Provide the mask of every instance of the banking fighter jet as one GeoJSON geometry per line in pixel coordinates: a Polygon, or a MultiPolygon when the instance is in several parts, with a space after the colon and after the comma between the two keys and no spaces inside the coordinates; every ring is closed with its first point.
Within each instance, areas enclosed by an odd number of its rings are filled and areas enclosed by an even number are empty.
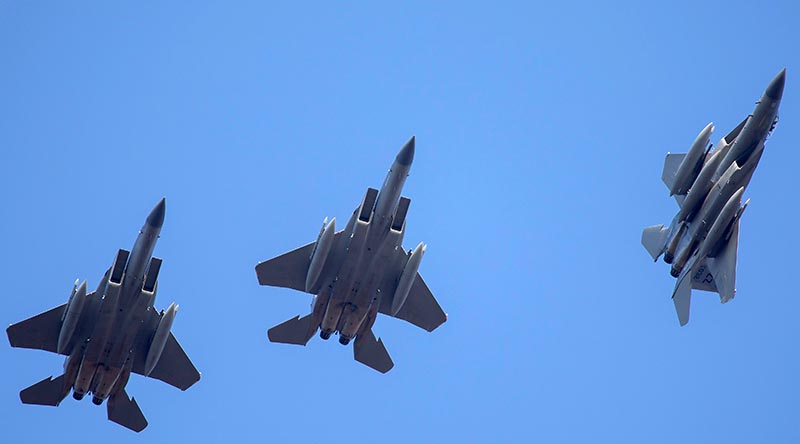
{"type": "Polygon", "coordinates": [[[665,263],[672,264],[671,275],[678,280],[672,297],[681,325],[688,324],[691,290],[696,289],[718,293],[722,304],[734,298],[740,217],[750,200],[741,205],[742,196],[763,153],[765,142],[777,124],[779,107],[785,85],[785,68],[770,83],[757,103],[753,112],[719,142],[713,151],[707,145],[714,128],[713,124],[707,125],[698,136],[686,154],[667,154],[661,178],[678,203],[679,210],[669,227],[658,225],[645,228],[642,235],[642,243],[655,261],[663,254],[665,263]]]}
{"type": "Polygon", "coordinates": [[[393,363],[381,340],[375,338],[372,329],[378,313],[400,318],[430,332],[446,321],[447,317],[417,271],[427,246],[421,242],[413,250],[405,251],[402,244],[410,200],[400,194],[414,158],[415,140],[413,136],[397,154],[380,191],[369,188],[344,230],[336,232],[334,219],[324,221],[316,241],[257,265],[256,272],[260,284],[294,289],[314,295],[311,313],[301,318],[295,317],[268,330],[268,337],[271,342],[305,345],[318,329],[323,340],[337,332],[341,344],[346,345],[354,338],[354,359],[382,373],[389,371],[393,363]]]}
{"type": "Polygon", "coordinates": [[[178,306],[174,304],[159,312],[153,306],[158,284],[157,280],[162,260],[152,256],[165,217],[165,202],[163,198],[149,214],[131,251],[120,249],[111,267],[102,278],[96,291],[87,293],[87,283],[76,281],[67,303],[11,326],[6,331],[12,347],[39,349],[67,356],[64,365],[64,373],[56,378],[49,377],[21,391],[20,398],[26,404],[58,406],[71,390],[76,401],[90,393],[94,404],[101,405],[106,399],[108,419],[137,432],[146,428],[147,422],[135,400],[124,391],[131,372],[158,379],[184,391],[200,379],[200,375],[170,331],[178,306]]]}

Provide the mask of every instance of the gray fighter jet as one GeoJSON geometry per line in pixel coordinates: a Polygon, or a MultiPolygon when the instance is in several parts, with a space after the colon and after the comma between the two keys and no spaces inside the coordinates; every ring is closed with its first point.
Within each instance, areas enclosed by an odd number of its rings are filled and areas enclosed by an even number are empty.
{"type": "Polygon", "coordinates": [[[64,374],[55,378],[49,377],[21,391],[20,398],[26,404],[57,406],[71,390],[75,399],[80,400],[88,393],[93,394],[93,404],[100,405],[107,399],[108,419],[138,433],[148,425],[134,398],[130,398],[124,390],[131,372],[159,379],[184,391],[200,379],[200,375],[170,331],[178,306],[172,303],[167,310],[160,313],[153,306],[157,288],[157,280],[162,260],[152,256],[165,217],[165,202],[163,198],[149,214],[131,251],[120,249],[111,268],[104,275],[96,291],[87,294],[85,281],[79,285],[77,280],[67,303],[11,326],[6,330],[12,347],[39,349],[67,356],[64,365],[64,374]]]}
{"type": "Polygon", "coordinates": [[[401,247],[410,200],[400,194],[413,160],[416,140],[413,136],[399,151],[380,191],[370,187],[343,231],[335,232],[335,220],[325,220],[316,241],[257,265],[256,272],[260,284],[294,289],[315,295],[310,315],[295,317],[268,330],[268,337],[271,342],[305,345],[319,328],[321,338],[326,339],[338,332],[340,344],[346,345],[355,337],[354,356],[356,360],[382,373],[389,371],[393,363],[381,340],[375,338],[372,328],[378,313],[400,318],[431,332],[446,321],[447,317],[417,271],[427,246],[422,243],[408,253],[401,247]]]}
{"type": "Polygon", "coordinates": [[[765,142],[777,124],[779,107],[785,85],[785,68],[772,80],[756,105],[755,110],[719,142],[715,150],[705,147],[713,130],[713,123],[704,128],[686,154],[667,154],[662,179],[681,207],[669,227],[658,225],[645,228],[642,235],[642,244],[656,261],[663,254],[665,263],[672,264],[671,275],[678,280],[672,297],[681,326],[688,323],[691,289],[717,292],[723,304],[734,298],[739,228],[739,220],[749,201],[741,205],[743,191],[749,183],[763,153],[765,142]]]}

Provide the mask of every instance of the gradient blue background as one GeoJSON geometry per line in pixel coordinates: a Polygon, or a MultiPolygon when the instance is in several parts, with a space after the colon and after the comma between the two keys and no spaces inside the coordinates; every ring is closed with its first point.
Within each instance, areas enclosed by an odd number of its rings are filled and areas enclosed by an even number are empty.
{"type": "Polygon", "coordinates": [[[184,394],[160,382],[133,376],[128,386],[151,424],[140,436],[107,421],[105,409],[68,398],[58,409],[20,404],[18,390],[61,370],[62,357],[0,345],[0,442],[80,442],[97,436],[123,442],[489,442],[798,442],[800,435],[797,260],[797,189],[800,70],[797,2],[566,2],[481,5],[458,2],[361,3],[175,2],[1,2],[0,7],[0,144],[2,323],[8,325],[65,302],[75,278],[87,279],[93,289],[119,248],[130,248],[149,209],[166,195],[167,219],[155,254],[164,258],[156,306],[181,305],[173,331],[204,377],[184,394]],[[310,295],[257,285],[254,264],[315,239],[324,216],[347,220],[368,186],[379,187],[398,148],[415,133],[418,151],[404,193],[412,198],[405,244],[430,243],[421,271],[450,320],[432,334],[384,316],[375,325],[397,365],[385,376],[353,361],[351,348],[313,338],[306,348],[267,343],[265,329],[309,309],[310,295]],[[670,299],[674,282],[665,263],[654,264],[639,243],[643,226],[670,221],[677,208],[659,179],[665,152],[684,152],[703,126],[715,121],[714,143],[747,115],[771,78],[785,65],[789,71],[779,124],[745,197],[753,199],[742,221],[737,298],[723,307],[714,294],[694,293],[691,324],[679,327],[670,299]]]}

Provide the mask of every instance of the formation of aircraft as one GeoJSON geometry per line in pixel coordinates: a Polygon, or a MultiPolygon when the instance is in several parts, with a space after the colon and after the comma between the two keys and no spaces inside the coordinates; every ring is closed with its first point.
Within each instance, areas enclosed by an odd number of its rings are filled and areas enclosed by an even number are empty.
{"type": "Polygon", "coordinates": [[[645,228],[642,235],[642,243],[656,262],[663,253],[665,262],[672,265],[670,274],[678,279],[672,297],[681,326],[688,324],[692,289],[717,292],[723,304],[734,298],[740,219],[749,201],[741,204],[742,196],[763,154],[765,142],[777,124],[779,107],[785,84],[785,68],[773,78],[757,103],[754,111],[720,141],[714,150],[706,148],[715,127],[710,123],[703,129],[686,154],[668,154],[665,160],[662,179],[680,207],[669,227],[656,225],[645,228]]]}
{"type": "MultiPolygon", "coordinates": [[[[414,136],[398,152],[380,190],[369,188],[343,230],[336,231],[336,219],[325,219],[315,241],[256,265],[255,270],[260,285],[288,288],[313,295],[310,314],[296,316],[267,330],[270,342],[304,345],[318,332],[325,341],[335,334],[343,346],[353,341],[354,359],[384,374],[395,366],[381,339],[376,339],[373,329],[378,313],[401,319],[430,332],[446,322],[447,317],[418,271],[427,246],[421,242],[409,251],[402,247],[410,199],[400,195],[415,155],[414,136]]],[[[7,328],[11,346],[43,350],[66,356],[63,375],[49,377],[19,392],[22,403],[58,406],[71,391],[77,401],[90,393],[96,406],[106,402],[108,419],[138,433],[148,425],[137,403],[124,391],[131,373],[157,379],[185,391],[200,379],[200,374],[170,331],[178,308],[174,303],[160,313],[154,306],[162,260],[152,255],[166,215],[164,198],[150,212],[131,251],[120,249],[94,292],[87,292],[87,282],[76,281],[66,303],[7,328]]],[[[740,219],[748,203],[740,202],[764,150],[764,144],[775,127],[785,82],[785,68],[772,80],[751,114],[721,140],[713,150],[708,146],[714,124],[704,127],[686,154],[667,154],[662,179],[680,208],[669,226],[657,225],[645,228],[641,242],[656,262],[662,254],[677,282],[672,296],[681,326],[687,324],[692,289],[717,292],[723,304],[734,297],[740,219]]]]}

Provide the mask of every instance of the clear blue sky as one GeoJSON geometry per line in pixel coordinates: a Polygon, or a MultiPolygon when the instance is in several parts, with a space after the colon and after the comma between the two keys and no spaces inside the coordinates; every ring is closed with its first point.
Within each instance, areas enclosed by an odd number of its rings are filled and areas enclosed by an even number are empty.
{"type": "Polygon", "coordinates": [[[375,442],[564,442],[735,443],[800,441],[799,295],[796,281],[798,137],[800,74],[796,2],[567,2],[478,5],[455,2],[362,3],[192,2],[0,2],[0,166],[3,304],[0,321],[8,325],[65,302],[75,278],[87,279],[93,289],[119,248],[130,248],[149,209],[166,195],[168,216],[155,254],[164,258],[156,307],[181,304],[173,331],[204,377],[185,394],[158,381],[133,376],[128,386],[151,424],[140,436],[107,421],[105,409],[67,398],[58,409],[21,405],[18,390],[62,370],[60,356],[0,345],[0,441],[73,442],[101,436],[119,442],[375,442]],[[385,376],[352,361],[352,348],[314,338],[306,348],[268,343],[265,329],[309,309],[309,295],[257,285],[254,264],[314,239],[325,216],[347,219],[369,186],[379,187],[396,152],[411,135],[417,135],[417,154],[404,193],[412,198],[405,245],[430,244],[420,270],[450,319],[433,334],[382,316],[375,325],[397,365],[385,376]],[[708,121],[716,122],[715,142],[747,115],[771,78],[784,66],[789,72],[780,121],[745,197],[753,199],[742,221],[737,298],[723,306],[713,294],[695,293],[690,324],[680,329],[670,299],[674,282],[665,263],[654,264],[639,242],[643,226],[669,222],[677,209],[659,178],[665,152],[683,152],[708,121]]]}

